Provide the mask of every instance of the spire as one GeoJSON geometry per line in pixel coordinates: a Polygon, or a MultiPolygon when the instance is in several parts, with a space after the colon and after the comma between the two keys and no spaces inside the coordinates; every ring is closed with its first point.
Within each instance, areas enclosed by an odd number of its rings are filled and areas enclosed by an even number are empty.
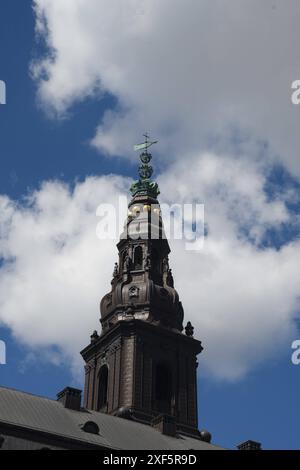
{"type": "Polygon", "coordinates": [[[130,190],[134,198],[137,194],[150,196],[156,199],[160,193],[159,188],[157,183],[151,180],[151,177],[153,173],[153,167],[149,164],[152,158],[151,154],[148,150],[150,146],[157,143],[158,141],[149,141],[149,135],[144,133],[145,140],[143,143],[135,145],[134,148],[135,151],[142,150],[142,152],[140,155],[141,164],[139,166],[139,173],[140,179],[132,184],[130,190]]]}
{"type": "Polygon", "coordinates": [[[196,357],[202,350],[201,342],[194,338],[194,329],[190,322],[186,325],[185,332],[183,327],[184,311],[178,293],[175,288],[173,275],[169,265],[170,246],[163,230],[163,222],[159,203],[157,199],[159,192],[157,183],[151,180],[153,170],[150,164],[152,158],[148,148],[153,144],[146,133],[144,142],[135,146],[135,150],[141,150],[139,172],[140,179],[132,185],[131,190],[133,196],[129,204],[123,232],[117,245],[118,253],[118,261],[114,267],[110,290],[101,300],[100,308],[102,331],[100,336],[96,331],[91,337],[90,344],[81,352],[86,363],[85,398],[85,405],[87,409],[95,410],[147,423],[159,428],[164,425],[163,419],[173,420],[172,430],[199,437],[197,425],[197,385],[196,381],[197,361],[196,357]]]}

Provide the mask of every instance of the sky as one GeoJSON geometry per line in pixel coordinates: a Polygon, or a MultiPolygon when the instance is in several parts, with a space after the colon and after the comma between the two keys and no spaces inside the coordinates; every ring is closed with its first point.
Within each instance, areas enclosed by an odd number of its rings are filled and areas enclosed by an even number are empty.
{"type": "Polygon", "coordinates": [[[199,427],[211,431],[215,443],[231,448],[248,439],[258,440],[265,449],[300,448],[298,432],[299,410],[300,366],[293,365],[291,343],[299,337],[300,190],[299,133],[300,107],[291,103],[291,83],[300,78],[300,65],[296,49],[300,34],[297,22],[300,12],[300,4],[294,0],[236,1],[224,2],[216,0],[130,0],[126,2],[102,0],[2,0],[0,8],[0,77],[7,85],[7,104],[0,107],[0,339],[7,345],[7,365],[0,365],[0,385],[54,398],[65,385],[82,386],[83,368],[79,352],[88,342],[92,331],[99,328],[99,300],[108,290],[117,253],[114,240],[99,241],[96,236],[97,208],[100,203],[117,203],[119,195],[127,195],[132,179],[137,177],[137,156],[132,149],[147,129],[159,143],[153,150],[153,168],[161,190],[160,201],[167,203],[199,202],[205,206],[206,236],[202,250],[197,253],[187,252],[182,241],[170,240],[172,252],[170,262],[185,311],[185,320],[194,323],[196,337],[203,341],[204,350],[199,359],[199,427]]]}

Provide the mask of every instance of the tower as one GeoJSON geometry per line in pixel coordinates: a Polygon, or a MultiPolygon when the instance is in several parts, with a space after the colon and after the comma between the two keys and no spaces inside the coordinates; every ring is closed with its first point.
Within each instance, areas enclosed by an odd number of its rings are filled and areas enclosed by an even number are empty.
{"type": "Polygon", "coordinates": [[[174,287],[174,280],[169,264],[170,246],[165,236],[159,203],[157,199],[159,192],[158,184],[150,180],[153,172],[150,162],[152,157],[148,150],[151,144],[146,135],[146,142],[136,147],[141,150],[139,173],[140,179],[131,186],[132,198],[128,207],[128,213],[123,232],[117,245],[119,258],[114,269],[110,292],[102,298],[100,306],[102,331],[100,336],[94,331],[90,343],[81,353],[85,362],[85,408],[95,410],[154,425],[169,425],[173,430],[189,434],[198,435],[197,409],[197,356],[202,350],[201,342],[193,338],[193,328],[190,322],[183,328],[184,311],[177,292],[174,287]]]}

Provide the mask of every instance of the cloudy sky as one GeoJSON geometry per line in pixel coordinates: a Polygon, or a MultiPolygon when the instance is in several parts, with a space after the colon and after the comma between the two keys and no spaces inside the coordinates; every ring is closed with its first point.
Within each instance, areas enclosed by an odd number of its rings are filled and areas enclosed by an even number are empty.
{"type": "Polygon", "coordinates": [[[100,242],[96,236],[96,207],[103,202],[117,203],[118,196],[127,194],[132,178],[136,178],[137,156],[132,149],[147,129],[160,142],[153,150],[153,164],[161,191],[160,201],[169,203],[196,202],[204,204],[207,233],[203,249],[197,254],[186,251],[183,241],[171,241],[171,261],[176,285],[184,305],[186,320],[191,320],[205,348],[200,361],[199,381],[200,427],[207,427],[220,444],[232,446],[247,438],[260,440],[265,447],[300,447],[296,434],[300,369],[291,364],[291,342],[300,336],[297,326],[299,316],[300,210],[299,107],[291,102],[291,83],[300,77],[300,64],[298,56],[300,4],[295,0],[162,0],[39,0],[22,2],[3,0],[0,9],[0,78],[7,83],[7,105],[0,108],[0,151],[2,166],[0,181],[0,337],[7,341],[7,365],[0,368],[1,384],[52,396],[68,382],[81,385],[82,365],[78,352],[87,343],[92,330],[99,327],[99,300],[108,290],[116,255],[115,240],[100,242]],[[278,421],[285,430],[283,437],[277,431],[278,421]]]}

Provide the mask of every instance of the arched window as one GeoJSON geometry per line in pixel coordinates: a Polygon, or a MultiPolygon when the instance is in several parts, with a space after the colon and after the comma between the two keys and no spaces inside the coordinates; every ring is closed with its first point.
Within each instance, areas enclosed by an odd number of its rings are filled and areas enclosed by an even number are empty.
{"type": "Polygon", "coordinates": [[[108,368],[106,365],[102,366],[99,372],[99,378],[98,399],[98,404],[97,408],[99,412],[100,411],[106,409],[107,405],[107,401],[108,381],[108,368]]]}
{"type": "Polygon", "coordinates": [[[171,413],[172,389],[172,375],[169,367],[165,364],[156,364],[155,371],[155,388],[154,392],[155,402],[155,406],[157,410],[166,413],[171,413]]]}
{"type": "Polygon", "coordinates": [[[143,267],[143,250],[141,246],[139,246],[135,248],[134,253],[134,270],[141,270],[143,267]]]}

